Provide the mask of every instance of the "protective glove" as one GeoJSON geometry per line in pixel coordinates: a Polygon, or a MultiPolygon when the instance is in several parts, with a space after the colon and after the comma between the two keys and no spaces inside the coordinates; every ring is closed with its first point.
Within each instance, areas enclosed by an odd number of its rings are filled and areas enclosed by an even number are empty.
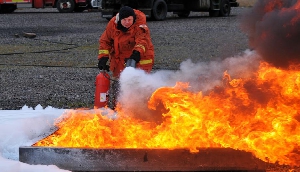
{"type": "Polygon", "coordinates": [[[98,62],[98,66],[99,70],[104,70],[109,71],[109,66],[106,64],[109,58],[110,57],[103,57],[101,58],[100,58],[98,62]]]}
{"type": "Polygon", "coordinates": [[[141,59],[140,54],[140,52],[135,50],[134,50],[132,54],[132,55],[128,58],[133,59],[137,62],[135,63],[139,63],[140,59],[141,59]]]}

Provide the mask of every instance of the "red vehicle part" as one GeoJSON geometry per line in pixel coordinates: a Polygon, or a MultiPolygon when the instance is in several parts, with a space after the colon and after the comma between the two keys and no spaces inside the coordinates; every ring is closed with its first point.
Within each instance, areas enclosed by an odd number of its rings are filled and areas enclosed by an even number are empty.
{"type": "Polygon", "coordinates": [[[44,6],[44,0],[34,0],[34,7],[37,8],[43,8],[44,6]]]}

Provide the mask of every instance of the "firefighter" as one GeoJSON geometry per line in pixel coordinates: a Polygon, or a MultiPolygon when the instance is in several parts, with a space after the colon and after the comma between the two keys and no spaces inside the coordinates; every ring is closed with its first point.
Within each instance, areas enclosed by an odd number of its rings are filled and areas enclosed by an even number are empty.
{"type": "MultiPolygon", "coordinates": [[[[120,9],[119,13],[110,20],[105,30],[100,37],[99,42],[98,67],[101,70],[108,70],[112,72],[113,77],[115,81],[111,87],[114,91],[109,93],[113,93],[114,95],[111,94],[109,95],[115,97],[117,93],[118,87],[118,79],[121,73],[124,69],[126,65],[126,61],[129,59],[134,59],[136,63],[136,67],[145,71],[149,73],[152,69],[154,61],[154,48],[151,40],[149,28],[147,26],[146,21],[146,17],[144,13],[140,11],[127,6],[125,6],[120,9]]],[[[114,108],[114,106],[110,108],[114,108]]]]}

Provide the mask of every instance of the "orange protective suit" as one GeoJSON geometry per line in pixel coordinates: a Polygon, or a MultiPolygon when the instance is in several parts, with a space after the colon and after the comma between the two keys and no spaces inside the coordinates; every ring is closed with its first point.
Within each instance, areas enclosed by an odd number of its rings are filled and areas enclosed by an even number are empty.
{"type": "Polygon", "coordinates": [[[152,69],[154,61],[154,48],[151,39],[149,30],[146,24],[146,17],[144,13],[138,10],[134,10],[136,17],[136,19],[132,26],[128,29],[127,33],[117,29],[117,17],[115,16],[110,20],[105,30],[101,36],[99,40],[99,50],[98,59],[105,57],[109,57],[110,63],[110,71],[112,71],[114,77],[119,77],[121,72],[125,69],[125,58],[129,58],[134,50],[140,51],[141,60],[137,63],[136,67],[146,71],[146,72],[150,72],[152,69]]]}

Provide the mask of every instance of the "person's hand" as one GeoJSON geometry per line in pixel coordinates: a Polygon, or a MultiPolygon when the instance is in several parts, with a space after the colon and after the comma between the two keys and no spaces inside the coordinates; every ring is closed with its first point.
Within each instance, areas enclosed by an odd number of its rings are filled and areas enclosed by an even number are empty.
{"type": "Polygon", "coordinates": [[[109,71],[109,66],[106,64],[109,58],[110,57],[103,57],[101,58],[100,58],[98,62],[98,66],[99,70],[104,70],[109,71]]]}
{"type": "Polygon", "coordinates": [[[140,52],[135,50],[134,50],[131,56],[130,55],[130,59],[133,59],[137,62],[135,63],[139,63],[140,59],[141,59],[140,54],[140,52]]]}

